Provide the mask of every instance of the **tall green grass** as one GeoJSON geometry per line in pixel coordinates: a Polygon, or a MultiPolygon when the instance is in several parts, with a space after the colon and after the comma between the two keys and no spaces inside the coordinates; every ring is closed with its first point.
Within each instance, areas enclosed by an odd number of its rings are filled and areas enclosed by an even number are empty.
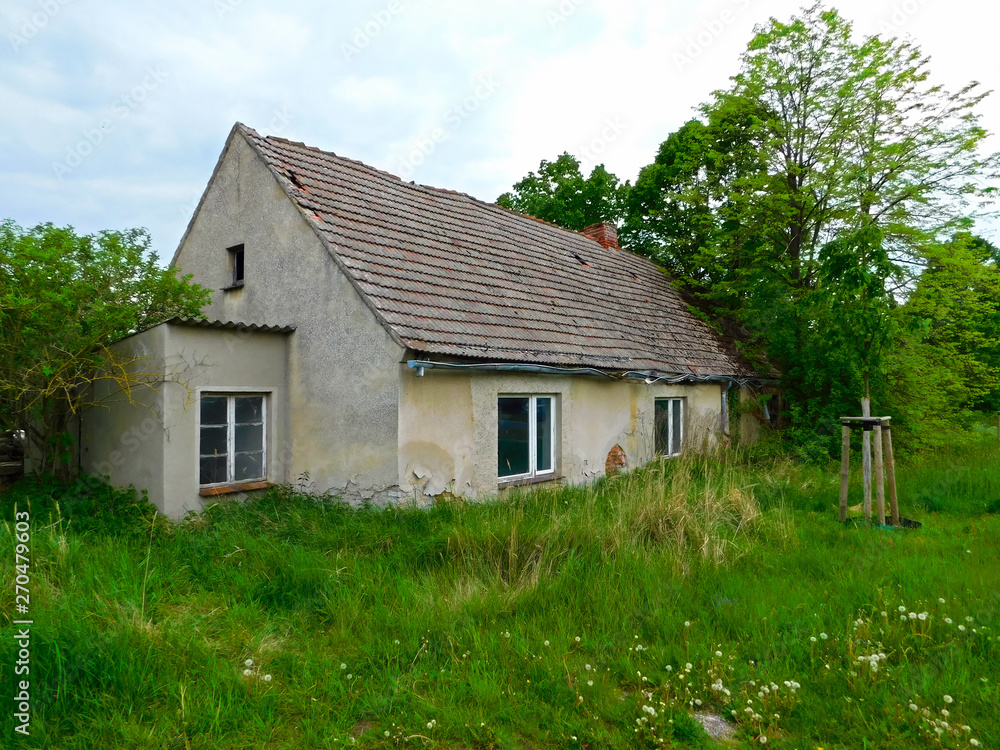
{"type": "MultiPolygon", "coordinates": [[[[4,494],[0,560],[13,560],[12,508],[32,510],[33,721],[28,747],[268,748],[405,747],[653,747],[710,743],[690,714],[707,710],[730,718],[738,745],[793,747],[966,747],[973,738],[989,746],[1000,741],[995,706],[1000,704],[996,622],[1000,615],[998,519],[990,508],[1000,457],[994,442],[899,470],[904,514],[925,522],[917,532],[845,527],[835,522],[840,479],[835,472],[731,451],[664,462],[589,486],[515,493],[493,503],[357,509],[283,488],[245,504],[221,503],[175,527],[160,521],[122,493],[76,490],[27,481],[4,494]],[[944,708],[960,735],[934,731],[944,708]],[[856,657],[882,653],[876,671],[856,657]]],[[[0,594],[0,695],[11,693],[13,590],[0,594]]],[[[11,716],[0,717],[2,741],[14,737],[11,716]]]]}

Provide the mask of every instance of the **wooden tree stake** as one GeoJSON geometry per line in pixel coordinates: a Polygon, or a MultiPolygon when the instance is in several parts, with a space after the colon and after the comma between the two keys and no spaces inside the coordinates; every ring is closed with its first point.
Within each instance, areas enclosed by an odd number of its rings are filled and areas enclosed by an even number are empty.
{"type": "Polygon", "coordinates": [[[881,421],[874,428],[874,442],[875,480],[878,521],[880,525],[884,526],[886,521],[884,469],[883,458],[883,451],[882,428],[881,421]]]}
{"type": "MultiPolygon", "coordinates": [[[[863,510],[865,519],[870,519],[872,515],[872,466],[871,443],[871,433],[869,429],[865,428],[863,432],[862,453],[862,466],[864,499],[863,510]]],[[[862,398],[862,417],[871,417],[870,398],[862,398]]]]}
{"type": "Polygon", "coordinates": [[[847,518],[848,488],[849,480],[850,443],[851,437],[851,428],[845,424],[842,428],[842,460],[841,473],[840,512],[840,522],[846,522],[847,518]]]}
{"type": "Polygon", "coordinates": [[[891,425],[886,424],[883,433],[885,452],[890,507],[893,525],[898,528],[900,524],[895,473],[894,459],[891,430],[891,425]]]}

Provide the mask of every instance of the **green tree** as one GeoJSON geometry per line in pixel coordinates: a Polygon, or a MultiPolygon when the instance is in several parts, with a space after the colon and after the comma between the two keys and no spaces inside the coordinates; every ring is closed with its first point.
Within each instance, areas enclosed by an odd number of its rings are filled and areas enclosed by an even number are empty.
{"type": "Polygon", "coordinates": [[[914,368],[908,372],[904,364],[919,359],[948,374],[946,381],[933,387],[944,395],[943,401],[952,413],[963,416],[977,409],[1000,410],[1000,270],[993,259],[997,251],[993,244],[963,231],[930,256],[928,266],[921,275],[913,293],[899,311],[902,324],[897,376],[902,381],[914,381],[911,389],[931,387],[913,376],[914,368]]]}
{"type": "Polygon", "coordinates": [[[563,153],[554,161],[541,160],[537,173],[532,172],[513,186],[513,190],[498,197],[496,204],[577,231],[601,221],[619,222],[623,212],[623,198],[628,189],[628,183],[623,184],[602,165],[595,167],[586,179],[581,172],[579,160],[567,153],[563,153]]]}
{"type": "Polygon", "coordinates": [[[38,472],[67,470],[64,459],[72,437],[66,431],[71,418],[92,402],[90,385],[101,379],[112,380],[129,395],[138,384],[129,362],[108,347],[114,341],[174,316],[200,316],[201,307],[210,300],[209,291],[191,282],[190,277],[178,277],[175,270],[160,267],[146,230],[107,231],[80,237],[70,227],[58,228],[47,222],[26,230],[10,220],[0,223],[0,420],[9,428],[25,429],[32,452],[39,457],[38,472]]]}
{"type": "Polygon", "coordinates": [[[892,309],[913,285],[930,256],[978,210],[977,184],[997,174],[999,156],[979,153],[985,134],[974,111],[984,96],[974,83],[953,94],[930,82],[929,62],[913,44],[895,39],[855,39],[849,22],[817,3],[786,23],[773,19],[757,29],[729,89],[716,92],[702,110],[704,122],[686,125],[662,146],[656,162],[644,170],[630,196],[624,235],[640,252],[662,258],[722,316],[736,317],[752,335],[748,341],[785,373],[785,387],[799,408],[802,425],[813,425],[853,406],[842,401],[844,382],[862,396],[868,377],[885,381],[885,355],[894,343],[892,309]],[[817,373],[803,371],[804,360],[820,368],[829,391],[817,392],[817,373]]]}

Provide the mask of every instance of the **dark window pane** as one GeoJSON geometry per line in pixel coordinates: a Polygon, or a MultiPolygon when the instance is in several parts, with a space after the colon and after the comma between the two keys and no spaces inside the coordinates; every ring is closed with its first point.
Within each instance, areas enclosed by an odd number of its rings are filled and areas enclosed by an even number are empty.
{"type": "Polygon", "coordinates": [[[235,454],[235,481],[243,481],[251,479],[260,479],[264,478],[263,464],[263,454],[260,450],[256,452],[240,453],[235,454]]]}
{"type": "Polygon", "coordinates": [[[263,425],[262,423],[247,425],[237,425],[235,428],[235,451],[240,452],[255,451],[259,451],[263,449],[263,425]]]}
{"type": "Polygon", "coordinates": [[[202,456],[200,460],[200,484],[214,484],[228,481],[227,472],[227,457],[224,455],[220,456],[202,456]]]}
{"type": "Polygon", "coordinates": [[[670,400],[666,399],[655,399],[654,404],[654,438],[655,450],[657,454],[665,455],[669,455],[669,412],[670,400]]]}
{"type": "Polygon", "coordinates": [[[498,476],[503,477],[529,473],[529,437],[529,399],[525,397],[500,397],[498,401],[499,420],[498,441],[498,476]]]}
{"type": "Polygon", "coordinates": [[[201,455],[225,455],[227,451],[227,429],[224,424],[223,426],[202,426],[201,431],[201,437],[199,451],[201,455]]]}
{"type": "Polygon", "coordinates": [[[225,425],[227,422],[227,397],[223,396],[207,396],[203,395],[201,398],[201,425],[225,425]]]}
{"type": "Polygon", "coordinates": [[[244,250],[241,248],[234,252],[233,263],[234,268],[233,281],[236,282],[244,281],[244,250]]]}
{"type": "Polygon", "coordinates": [[[679,454],[681,450],[682,411],[682,403],[681,399],[674,399],[672,403],[673,414],[672,427],[671,454],[679,454]]]}
{"type": "Polygon", "coordinates": [[[537,397],[536,402],[536,471],[542,472],[552,470],[553,425],[552,402],[551,397],[537,397]]]}
{"type": "Polygon", "coordinates": [[[258,422],[262,422],[262,410],[263,398],[259,396],[252,397],[235,397],[235,422],[238,424],[244,424],[258,422]]]}

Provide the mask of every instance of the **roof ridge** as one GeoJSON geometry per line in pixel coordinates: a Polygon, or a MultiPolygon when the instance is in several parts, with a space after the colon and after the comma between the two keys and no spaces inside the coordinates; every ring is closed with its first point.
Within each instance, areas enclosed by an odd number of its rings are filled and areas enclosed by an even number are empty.
{"type": "Polygon", "coordinates": [[[294,141],[290,139],[274,135],[261,136],[257,131],[239,123],[244,128],[263,140],[267,140],[290,145],[335,158],[342,161],[358,165],[373,173],[390,178],[402,185],[439,194],[450,195],[467,199],[492,210],[503,212],[526,219],[566,232],[578,235],[587,239],[592,239],[578,230],[574,230],[544,219],[537,217],[505,207],[495,202],[486,201],[467,192],[463,191],[416,182],[412,180],[408,181],[398,175],[381,168],[373,166],[363,161],[342,155],[336,152],[309,145],[301,141],[294,141]]]}

